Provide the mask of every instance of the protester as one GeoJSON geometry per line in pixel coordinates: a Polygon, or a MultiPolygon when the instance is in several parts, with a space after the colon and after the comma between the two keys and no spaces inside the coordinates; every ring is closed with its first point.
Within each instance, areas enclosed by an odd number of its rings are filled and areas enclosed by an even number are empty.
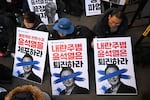
{"type": "MultiPolygon", "coordinates": [[[[47,26],[42,22],[39,16],[34,13],[36,12],[32,12],[28,11],[30,12],[25,12],[23,16],[23,26],[21,27],[25,28],[35,30],[48,32],[47,26]]],[[[16,35],[15,33],[14,37],[13,35],[10,41],[14,40],[15,42],[16,38],[15,40],[16,35]]],[[[11,48],[15,48],[15,46],[13,45],[11,45],[11,48]]],[[[14,50],[12,56],[14,57],[14,50]]]]}
{"type": "MultiPolygon", "coordinates": [[[[92,66],[93,66],[93,49],[91,47],[91,42],[94,36],[92,31],[87,27],[82,25],[76,25],[76,26],[72,24],[71,20],[68,18],[60,18],[54,25],[52,30],[50,30],[49,35],[49,40],[53,40],[66,39],[71,39],[82,38],[86,38],[87,40],[87,48],[88,56],[88,60],[92,62],[87,62],[92,66]]],[[[93,67],[90,67],[89,68],[90,71],[88,72],[91,72],[90,68],[91,69],[93,69],[93,67]]]]}
{"type": "Polygon", "coordinates": [[[104,16],[101,16],[98,20],[97,24],[94,26],[93,31],[97,37],[112,37],[121,36],[125,36],[126,34],[126,32],[128,28],[128,20],[126,16],[120,9],[115,8],[111,8],[107,10],[106,10],[103,15],[104,16]]]}
{"type": "Polygon", "coordinates": [[[14,45],[15,32],[16,28],[15,18],[12,14],[7,12],[3,9],[1,10],[0,11],[0,20],[1,18],[0,23],[0,56],[3,57],[9,56],[10,54],[13,50],[12,46],[14,45]]]}
{"type": "Polygon", "coordinates": [[[50,96],[45,92],[44,92],[36,86],[30,85],[21,85],[23,86],[19,86],[13,89],[6,95],[5,100],[51,100],[50,96]]]}
{"type": "MultiPolygon", "coordinates": [[[[26,12],[25,14],[24,12],[23,21],[24,25],[23,28],[25,28],[35,30],[46,32],[50,32],[49,31],[46,25],[41,21],[40,16],[39,17],[36,13],[35,15],[35,12],[26,12]]],[[[46,54],[46,65],[49,65],[48,58],[48,54],[46,54]]]]}
{"type": "Polygon", "coordinates": [[[93,35],[91,30],[85,26],[81,25],[74,26],[69,18],[60,18],[54,25],[52,30],[50,30],[49,40],[55,39],[53,40],[60,39],[67,39],[82,38],[87,38],[88,49],[89,48],[91,47],[89,45],[92,39],[92,35],[93,35]]]}
{"type": "Polygon", "coordinates": [[[24,25],[23,27],[29,29],[41,31],[48,31],[46,26],[41,20],[39,16],[34,13],[36,12],[25,12],[23,17],[23,21],[24,25]]]}

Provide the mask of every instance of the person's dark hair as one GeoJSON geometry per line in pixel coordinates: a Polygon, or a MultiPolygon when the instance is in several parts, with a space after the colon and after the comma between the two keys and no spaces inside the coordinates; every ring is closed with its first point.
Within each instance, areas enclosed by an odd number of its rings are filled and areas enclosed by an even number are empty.
{"type": "Polygon", "coordinates": [[[19,92],[13,95],[11,100],[34,100],[33,95],[32,93],[27,91],[22,91],[24,92],[19,92]]]}
{"type": "MultiPolygon", "coordinates": [[[[48,98],[47,97],[40,88],[36,87],[38,86],[28,85],[21,85],[23,86],[18,86],[13,89],[10,91],[9,92],[5,97],[5,100],[46,100],[44,99],[45,97],[48,98]]],[[[49,100],[49,99],[45,99],[47,100],[49,100]]]]}
{"type": "Polygon", "coordinates": [[[105,72],[106,72],[108,68],[116,68],[114,69],[119,70],[119,67],[117,65],[113,64],[107,64],[107,68],[106,66],[105,72]]]}
{"type": "Polygon", "coordinates": [[[123,19],[125,17],[125,13],[119,9],[113,9],[113,10],[110,14],[111,16],[115,16],[120,19],[123,19]]]}
{"type": "Polygon", "coordinates": [[[22,60],[26,57],[32,58],[31,59],[33,62],[33,57],[29,54],[27,53],[22,57],[22,60]]]}
{"type": "Polygon", "coordinates": [[[72,72],[70,73],[74,73],[73,69],[70,67],[66,67],[62,68],[62,69],[60,73],[60,76],[64,70],[65,72],[66,70],[72,72]]]}
{"type": "Polygon", "coordinates": [[[36,16],[35,12],[25,12],[23,18],[26,19],[27,22],[30,23],[35,23],[37,19],[37,14],[36,16]]]}

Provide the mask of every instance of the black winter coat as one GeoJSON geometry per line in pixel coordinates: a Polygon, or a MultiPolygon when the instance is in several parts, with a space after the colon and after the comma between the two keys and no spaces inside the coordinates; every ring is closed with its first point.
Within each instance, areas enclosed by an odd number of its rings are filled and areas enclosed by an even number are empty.
{"type": "Polygon", "coordinates": [[[94,32],[96,36],[101,37],[110,37],[121,36],[125,36],[126,34],[126,32],[128,28],[128,20],[126,16],[124,16],[122,23],[118,26],[118,30],[114,33],[111,33],[110,28],[108,25],[108,18],[109,14],[116,8],[111,8],[109,9],[105,12],[103,16],[99,16],[101,17],[98,21],[96,25],[94,26],[93,31],[94,32]]]}

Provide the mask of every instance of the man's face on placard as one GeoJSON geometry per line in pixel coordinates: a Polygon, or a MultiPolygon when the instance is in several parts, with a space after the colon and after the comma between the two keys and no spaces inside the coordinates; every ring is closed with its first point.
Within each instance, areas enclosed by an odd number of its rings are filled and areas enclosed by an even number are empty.
{"type": "MultiPolygon", "coordinates": [[[[120,81],[120,79],[119,75],[115,76],[114,76],[110,78],[108,78],[108,82],[113,86],[117,85],[120,81]]],[[[106,75],[116,72],[118,70],[115,68],[111,67],[106,70],[106,75]]]]}
{"type": "MultiPolygon", "coordinates": [[[[31,71],[32,69],[32,65],[25,65],[27,66],[23,66],[23,69],[25,73],[27,73],[31,71]]],[[[31,62],[33,60],[29,57],[24,57],[23,60],[23,62],[31,62]]]]}
{"type": "MultiPolygon", "coordinates": [[[[74,84],[74,78],[69,78],[71,79],[65,80],[63,82],[64,86],[68,88],[73,86],[74,84]]],[[[67,76],[71,74],[72,74],[72,72],[68,70],[65,70],[61,73],[61,77],[67,76]]]]}

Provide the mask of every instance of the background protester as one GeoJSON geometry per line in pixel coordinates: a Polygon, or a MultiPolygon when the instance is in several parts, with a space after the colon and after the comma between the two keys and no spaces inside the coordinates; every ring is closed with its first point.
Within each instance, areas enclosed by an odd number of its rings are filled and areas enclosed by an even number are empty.
{"type": "Polygon", "coordinates": [[[19,86],[13,89],[6,95],[5,100],[51,100],[51,98],[47,93],[42,91],[41,89],[36,86],[30,85],[21,85],[23,86],[19,86]]]}
{"type": "MultiPolygon", "coordinates": [[[[2,20],[0,21],[5,21],[5,25],[6,23],[5,27],[8,27],[4,29],[7,29],[5,35],[4,34],[2,38],[5,39],[5,43],[2,44],[6,44],[8,48],[7,49],[7,51],[3,53],[2,51],[1,55],[3,56],[7,56],[12,55],[14,57],[15,48],[16,36],[16,26],[17,26],[14,21],[11,20],[13,19],[12,16],[10,20],[9,18],[11,17],[7,14],[8,18],[6,17],[2,18],[6,20],[2,20]]],[[[23,18],[23,25],[22,27],[24,28],[36,30],[49,32],[48,31],[47,26],[41,21],[40,17],[33,12],[28,11],[30,12],[25,12],[23,18]]],[[[3,46],[4,47],[6,48],[7,47],[3,46]]],[[[2,14],[1,16],[3,16],[2,14]]]]}
{"type": "MultiPolygon", "coordinates": [[[[23,21],[24,26],[22,27],[29,29],[41,31],[48,32],[48,29],[46,25],[41,21],[40,16],[36,15],[35,12],[27,12],[25,14],[24,12],[23,21]]],[[[46,54],[47,60],[48,58],[48,54],[47,56],[46,54]]],[[[48,63],[48,60],[47,61],[46,59],[46,63],[48,63]]]]}
{"type": "Polygon", "coordinates": [[[10,55],[12,51],[13,53],[14,49],[15,48],[13,48],[15,44],[15,40],[13,39],[15,39],[16,25],[15,17],[10,13],[5,11],[3,8],[1,11],[0,9],[0,20],[1,18],[0,23],[0,56],[1,56],[5,57],[10,55]]]}
{"type": "Polygon", "coordinates": [[[88,49],[90,49],[90,45],[89,45],[92,39],[92,36],[93,34],[91,30],[85,26],[81,25],[74,26],[69,18],[60,18],[54,25],[52,30],[50,30],[50,34],[49,37],[50,41],[52,39],[56,40],[57,39],[67,39],[82,38],[87,38],[88,49]]]}
{"type": "Polygon", "coordinates": [[[22,27],[29,29],[41,31],[48,31],[46,26],[41,20],[39,16],[34,13],[36,12],[25,12],[23,18],[23,22],[24,26],[22,27]]]}
{"type": "Polygon", "coordinates": [[[124,12],[123,12],[119,9],[115,8],[111,8],[107,10],[106,10],[102,16],[99,17],[101,18],[99,18],[97,23],[96,24],[93,29],[93,31],[97,37],[110,37],[121,36],[125,36],[126,34],[126,32],[128,28],[128,20],[124,12]]]}
{"type": "MultiPolygon", "coordinates": [[[[76,26],[72,24],[71,20],[68,18],[60,18],[54,25],[52,30],[50,30],[49,35],[49,40],[53,40],[66,39],[84,38],[88,39],[87,40],[87,48],[88,56],[88,60],[92,62],[88,62],[90,65],[93,61],[93,49],[91,47],[91,42],[94,36],[92,31],[87,27],[82,25],[76,25],[76,26]]],[[[90,73],[92,68],[93,70],[93,67],[89,67],[90,72],[89,70],[90,73]]]]}

